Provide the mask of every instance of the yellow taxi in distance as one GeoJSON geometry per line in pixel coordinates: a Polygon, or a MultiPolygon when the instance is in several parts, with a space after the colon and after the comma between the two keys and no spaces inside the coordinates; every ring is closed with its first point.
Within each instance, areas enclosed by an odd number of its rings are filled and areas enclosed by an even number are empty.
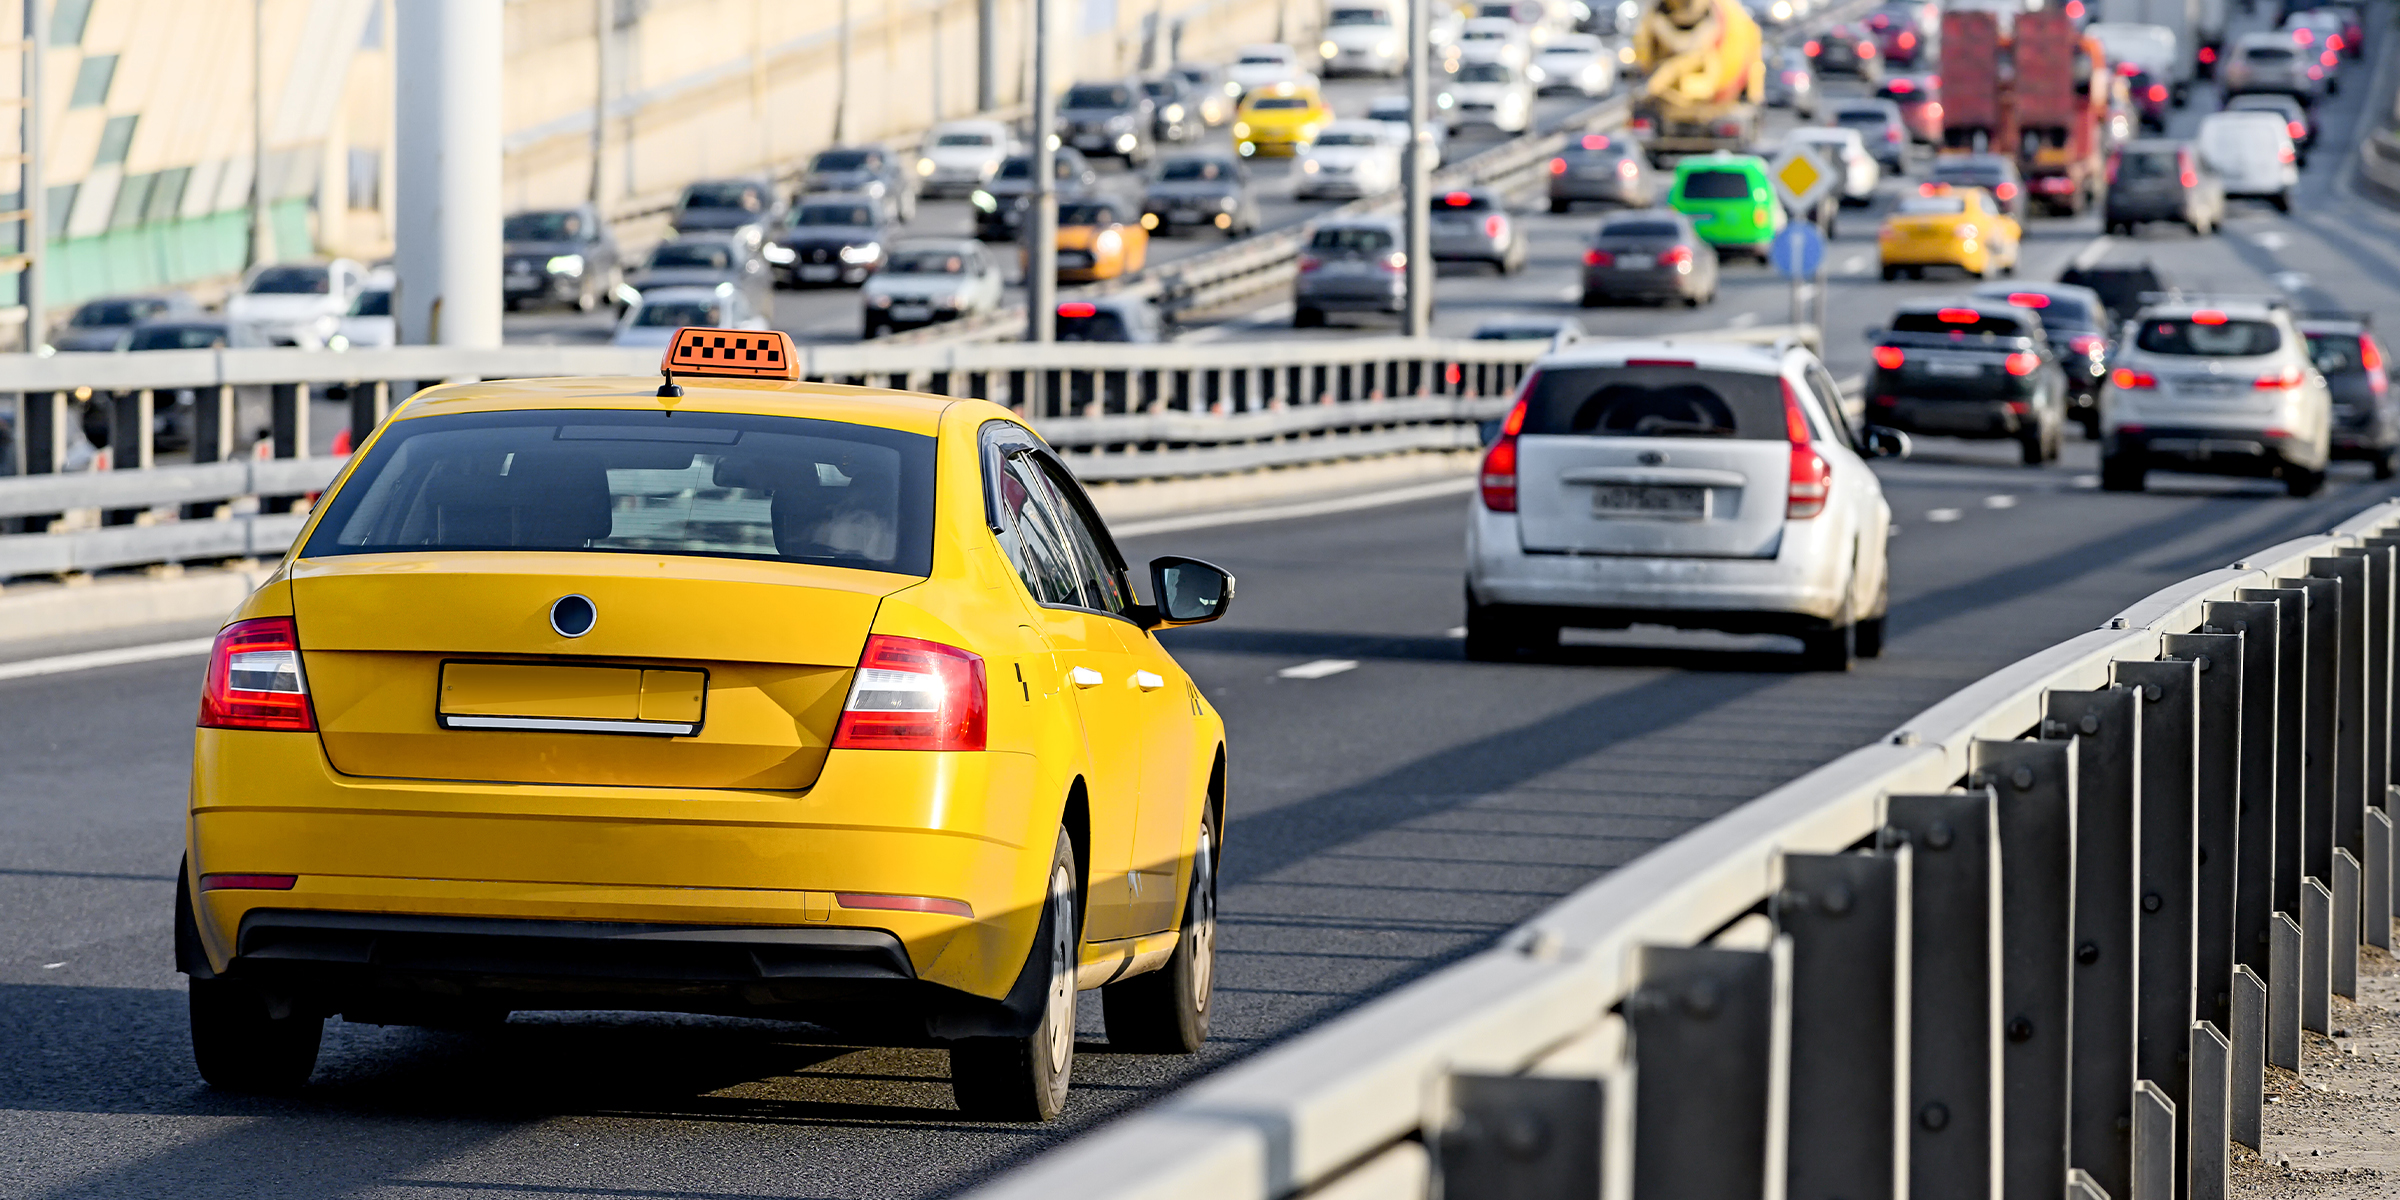
{"type": "Polygon", "coordinates": [[[1323,127],[1334,119],[1333,111],[1316,89],[1286,82],[1251,91],[1240,101],[1231,133],[1237,150],[1243,156],[1289,157],[1304,151],[1323,127]]]}
{"type": "MultiPolygon", "coordinates": [[[[1058,205],[1057,238],[1057,278],[1062,281],[1089,281],[1115,278],[1143,268],[1150,234],[1137,220],[1128,220],[1119,203],[1102,199],[1065,201],[1058,205]]],[[[1022,265],[1030,266],[1027,252],[1021,251],[1022,265]]]]}
{"type": "Polygon", "coordinates": [[[490,1020],[521,1009],[641,1009],[807,1019],[871,1044],[946,1044],[962,1109],[1017,1120],[1055,1116],[1070,1082],[1077,989],[1101,988],[1111,1046],[1191,1053],[1208,1034],[1225,773],[1224,724],[1156,635],[1222,615],[1234,596],[1231,576],[1192,558],[1155,559],[1145,605],[1085,491],[1034,431],[991,402],[799,382],[790,339],[777,332],[683,329],[667,351],[668,378],[533,379],[439,387],[410,398],[352,457],[279,567],[219,633],[204,677],[176,920],[177,968],[189,974],[193,1053],[212,1086],[266,1092],[300,1087],[312,1072],[324,1016],[395,1025],[490,1020]]]}
{"type": "Polygon", "coordinates": [[[1883,221],[1878,238],[1883,280],[1891,281],[1904,275],[1921,279],[1927,266],[1955,267],[1983,279],[2015,272],[2019,257],[2022,232],[2018,223],[2001,211],[1987,190],[1925,182],[1914,195],[1905,195],[1883,221]]]}

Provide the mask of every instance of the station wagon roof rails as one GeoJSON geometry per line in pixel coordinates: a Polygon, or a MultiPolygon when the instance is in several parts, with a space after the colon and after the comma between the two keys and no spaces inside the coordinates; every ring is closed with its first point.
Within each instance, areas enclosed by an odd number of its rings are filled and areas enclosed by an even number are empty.
{"type": "Polygon", "coordinates": [[[2172,289],[2162,292],[2142,292],[2138,297],[2141,304],[2252,304],[2269,309],[2294,310],[2291,298],[2285,294],[2235,293],[2217,293],[2179,289],[2172,289]]]}

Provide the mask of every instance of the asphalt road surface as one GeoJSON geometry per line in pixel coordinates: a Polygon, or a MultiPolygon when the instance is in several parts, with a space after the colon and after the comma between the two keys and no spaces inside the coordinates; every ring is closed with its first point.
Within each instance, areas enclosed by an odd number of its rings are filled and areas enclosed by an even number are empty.
{"type": "MultiPolygon", "coordinates": [[[[1936,698],[2009,661],[2097,623],[2146,592],[2284,538],[2319,531],[2392,491],[2345,463],[2319,498],[2295,502],[2271,484],[2155,474],[2145,495],[2099,494],[2089,443],[2045,470],[2013,466],[2013,445],[1924,442],[1915,460],[1879,466],[1896,513],[1892,637],[1886,656],[1844,676],[1795,672],[1785,642],[1651,631],[1580,635],[1546,662],[1468,664],[1459,655],[1462,496],[1332,516],[1129,539],[1128,554],[1196,553],[1239,573],[1242,598],[1225,622],[1168,635],[1228,719],[1233,754],[1216,1037],[1195,1059],[1110,1054],[1088,997],[1075,1088],[1064,1119],[1046,1128],[967,1122],[951,1108],[942,1053],[826,1045],[806,1026],[624,1014],[521,1015],[497,1030],[463,1033],[330,1024],[315,1082],[288,1100],[229,1098],[206,1089],[192,1068],[168,924],[200,662],[192,658],[0,682],[0,1196],[15,1198],[343,1196],[369,1200],[555,1197],[911,1197],[943,1194],[1470,951],[1592,877],[1892,727],[1936,698]]],[[[2097,252],[2147,256],[2185,286],[2271,290],[2400,321],[2400,221],[2338,186],[2366,86],[2355,71],[2289,218],[2243,206],[2215,240],[2162,229],[2097,252]]],[[[1835,369],[1860,366],[1858,335],[1903,295],[1939,294],[1946,285],[1873,281],[1869,222],[1848,220],[1837,250],[1835,369]],[[1865,272],[1842,269],[1843,251],[1869,256],[1865,272]]],[[[1584,313],[1612,333],[1782,318],[1781,288],[1729,274],[1714,311],[1584,313]]],[[[1561,311],[1570,303],[1533,287],[1591,218],[1560,219],[1526,275],[1490,282],[1493,309],[1561,311]]],[[[2024,274],[2042,276],[2093,244],[2091,222],[2037,222],[2024,274]]],[[[60,645],[24,637],[0,644],[0,662],[59,652],[60,645]]],[[[2200,88],[2186,122],[2212,103],[2200,88]]]]}

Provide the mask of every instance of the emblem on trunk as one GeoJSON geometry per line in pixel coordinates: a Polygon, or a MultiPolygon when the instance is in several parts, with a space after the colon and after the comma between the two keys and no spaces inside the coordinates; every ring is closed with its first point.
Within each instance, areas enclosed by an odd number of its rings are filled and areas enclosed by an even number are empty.
{"type": "Polygon", "coordinates": [[[549,622],[554,631],[567,638],[582,637],[595,626],[597,617],[596,606],[588,597],[578,594],[570,594],[554,601],[549,610],[549,622]]]}
{"type": "Polygon", "coordinates": [[[1667,461],[1667,456],[1664,452],[1655,450],[1644,450],[1638,454],[1638,461],[1644,465],[1655,466],[1663,464],[1667,461]]]}

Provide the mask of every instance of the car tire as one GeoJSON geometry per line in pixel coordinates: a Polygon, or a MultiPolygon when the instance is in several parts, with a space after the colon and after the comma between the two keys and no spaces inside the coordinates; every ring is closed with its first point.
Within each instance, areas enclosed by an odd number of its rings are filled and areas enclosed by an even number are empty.
{"type": "Polygon", "coordinates": [[[2101,422],[2096,404],[2092,410],[2076,418],[2081,427],[2085,440],[2097,442],[2101,435],[2101,422]]]}
{"type": "Polygon", "coordinates": [[[2100,485],[2102,490],[2112,492],[2139,492],[2144,490],[2146,481],[2146,466],[2138,459],[2126,454],[2103,455],[2101,462],[2100,485]]]}
{"type": "Polygon", "coordinates": [[[1565,214],[1570,212],[1572,206],[1571,201],[1554,197],[1549,200],[1549,212],[1554,215],[1565,214]]]}
{"type": "Polygon", "coordinates": [[[2287,189],[2271,198],[2270,202],[2278,213],[2289,213],[2292,200],[2291,192],[2287,189]]]}
{"type": "Polygon", "coordinates": [[[2044,467],[2050,460],[2050,440],[2037,424],[2036,428],[2018,436],[2022,465],[2032,468],[2044,467]]]}
{"type": "Polygon", "coordinates": [[[1900,274],[1899,268],[1885,264],[1881,269],[1882,281],[1889,282],[1897,280],[1900,274]]]}
{"type": "Polygon", "coordinates": [[[953,1044],[950,1051],[953,1096],[962,1112],[989,1119],[1034,1122],[1048,1121],[1060,1113],[1069,1089],[1074,1053],[1077,959],[1080,926],[1077,920],[1076,865],[1071,841],[1063,829],[1056,837],[1047,898],[1030,954],[1040,962],[1028,966],[1048,976],[1036,1030],[1023,1037],[965,1038],[953,1044]]]}
{"type": "Polygon", "coordinates": [[[2390,480],[2400,473],[2400,445],[2384,450],[2372,460],[2373,477],[2377,480],[2390,480]]]}
{"type": "Polygon", "coordinates": [[[1485,662],[1511,660],[1526,643],[1526,632],[1522,623],[1497,607],[1477,603],[1470,588],[1467,593],[1464,645],[1465,657],[1470,661],[1485,662]]]}
{"type": "Polygon", "coordinates": [[[1192,1054],[1205,1043],[1210,1028],[1216,932],[1216,841],[1213,834],[1214,817],[1204,804],[1183,920],[1175,950],[1161,969],[1101,988],[1106,1031],[1111,1050],[1137,1053],[1192,1054]]]}
{"type": "Polygon", "coordinates": [[[1313,328],[1322,327],[1325,323],[1325,315],[1322,310],[1308,307],[1295,307],[1292,324],[1294,328],[1313,328]]]}
{"type": "Polygon", "coordinates": [[[200,1074],[212,1087],[226,1092],[263,1094],[288,1093],[303,1086],[313,1071],[321,1041],[323,1017],[288,1011],[276,1016],[276,1003],[247,980],[218,977],[190,979],[188,998],[193,1055],[200,1074]]]}
{"type": "Polygon", "coordinates": [[[2326,471],[2322,468],[2308,470],[2288,465],[2282,470],[2288,496],[2295,498],[2309,498],[2321,491],[2326,481],[2326,471]]]}
{"type": "Polygon", "coordinates": [[[1857,653],[1857,625],[1848,620],[1846,610],[1840,622],[1831,628],[1801,635],[1802,649],[1801,660],[1803,669],[1813,671],[1846,672],[1852,669],[1857,653]]]}
{"type": "Polygon", "coordinates": [[[1600,294],[1587,289],[1581,292],[1578,302],[1578,307],[1588,309],[1601,307],[1606,299],[1600,294]]]}

